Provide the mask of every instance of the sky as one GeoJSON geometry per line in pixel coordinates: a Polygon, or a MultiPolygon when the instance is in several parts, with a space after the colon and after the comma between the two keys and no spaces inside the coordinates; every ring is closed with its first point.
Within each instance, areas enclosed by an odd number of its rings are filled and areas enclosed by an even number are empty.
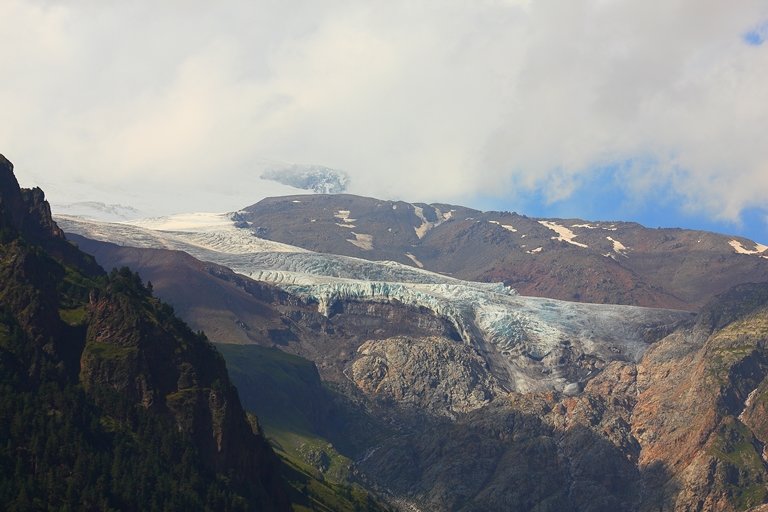
{"type": "Polygon", "coordinates": [[[154,213],[233,210],[288,190],[258,179],[266,167],[315,164],[343,170],[351,176],[350,192],[387,199],[453,203],[484,209],[507,210],[535,216],[638,221],[647,225],[691,227],[741,235],[768,243],[768,4],[765,0],[640,2],[635,0],[260,0],[198,1],[0,0],[0,70],[0,152],[13,162],[22,186],[42,185],[53,204],[87,200],[126,204],[154,213]]]}

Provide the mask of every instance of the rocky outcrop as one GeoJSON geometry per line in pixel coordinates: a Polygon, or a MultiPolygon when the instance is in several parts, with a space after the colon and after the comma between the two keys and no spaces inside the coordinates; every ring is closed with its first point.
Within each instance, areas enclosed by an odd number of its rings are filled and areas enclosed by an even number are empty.
{"type": "Polygon", "coordinates": [[[762,457],[765,422],[750,415],[759,402],[758,393],[768,374],[768,309],[765,299],[759,307],[753,300],[765,295],[766,285],[736,288],[707,309],[717,317],[730,316],[734,310],[751,311],[712,326],[713,315],[705,314],[695,329],[668,338],[652,349],[638,368],[638,403],[633,412],[633,431],[642,447],[640,464],[662,463],[676,478],[665,490],[678,510],[742,510],[768,499],[768,469],[762,457]]]}
{"type": "Polygon", "coordinates": [[[49,254],[66,265],[74,266],[90,275],[97,275],[103,272],[91,257],[84,254],[67,242],[63,232],[53,220],[49,203],[45,199],[43,191],[39,188],[21,189],[13,172],[13,164],[0,154],[0,241],[10,241],[19,235],[26,241],[41,247],[49,254]]]}
{"type": "Polygon", "coordinates": [[[768,397],[768,285],[742,285],[712,301],[695,324],[681,328],[652,346],[639,362],[616,361],[608,363],[577,395],[495,393],[493,399],[460,413],[444,414],[453,397],[443,390],[439,375],[449,376],[454,389],[461,390],[477,381],[469,372],[453,371],[460,357],[440,349],[415,349],[419,344],[405,340],[365,343],[349,373],[361,390],[376,397],[380,407],[387,399],[397,407],[412,407],[400,416],[398,434],[384,441],[360,466],[394,492],[427,510],[516,510],[741,511],[768,501],[768,460],[766,448],[768,397]]]}
{"type": "Polygon", "coordinates": [[[501,389],[488,370],[486,362],[469,346],[450,339],[430,337],[423,338],[397,337],[387,339],[366,341],[357,350],[357,357],[347,370],[347,374],[361,390],[378,399],[416,407],[439,414],[465,413],[487,405],[501,389]]]}
{"type": "Polygon", "coordinates": [[[13,172],[13,164],[0,154],[0,209],[2,213],[3,223],[28,237],[38,241],[52,237],[57,238],[63,238],[63,233],[53,221],[49,204],[45,199],[43,191],[39,188],[27,189],[21,189],[13,172]]]}

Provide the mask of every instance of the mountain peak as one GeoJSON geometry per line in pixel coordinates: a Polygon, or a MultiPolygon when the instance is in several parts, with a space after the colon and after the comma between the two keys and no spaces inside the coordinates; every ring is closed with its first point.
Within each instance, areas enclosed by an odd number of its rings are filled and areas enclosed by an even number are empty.
{"type": "Polygon", "coordinates": [[[333,194],[345,192],[350,180],[349,175],[343,171],[318,165],[311,165],[307,166],[299,165],[293,165],[286,167],[266,170],[261,176],[264,179],[268,179],[283,184],[306,190],[310,190],[316,193],[325,194],[333,194]]]}

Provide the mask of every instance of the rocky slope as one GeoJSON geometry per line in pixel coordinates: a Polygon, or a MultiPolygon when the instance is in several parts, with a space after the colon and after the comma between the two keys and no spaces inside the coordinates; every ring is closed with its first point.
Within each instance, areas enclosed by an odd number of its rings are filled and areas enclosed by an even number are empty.
{"type": "MultiPolygon", "coordinates": [[[[582,394],[570,397],[557,394],[513,394],[500,396],[486,405],[447,422],[429,414],[418,414],[419,419],[401,423],[397,434],[381,443],[360,466],[397,494],[408,496],[427,510],[705,510],[710,511],[745,510],[768,500],[768,466],[765,459],[765,392],[767,388],[768,290],[766,285],[741,286],[713,301],[694,326],[679,330],[653,346],[639,363],[612,362],[587,384],[582,394]]],[[[384,382],[397,382],[411,377],[415,369],[423,367],[423,354],[401,356],[398,365],[388,366],[384,382]]],[[[360,387],[380,402],[395,399],[403,406],[413,401],[411,396],[398,397],[391,386],[369,387],[370,379],[383,373],[375,370],[359,382],[360,387]]],[[[408,387],[428,401],[430,395],[412,384],[408,387]]],[[[360,358],[365,362],[370,349],[366,347],[360,358]]],[[[379,350],[388,350],[385,342],[379,350]]]]}
{"type": "Polygon", "coordinates": [[[395,202],[348,195],[270,197],[238,212],[238,219],[249,226],[258,236],[320,252],[348,255],[373,260],[391,260],[470,280],[503,282],[523,294],[596,303],[626,304],[695,310],[715,295],[738,283],[768,280],[768,247],[743,238],[682,229],[649,229],[635,223],[617,222],[590,222],[578,219],[536,219],[508,212],[483,212],[453,205],[395,202]]]}
{"type": "Polygon", "coordinates": [[[50,210],[41,190],[20,190],[10,163],[0,156],[0,390],[3,446],[0,456],[0,500],[10,509],[82,508],[92,510],[167,508],[198,510],[290,510],[280,473],[279,462],[262,435],[249,424],[220,356],[201,334],[194,334],[126,268],[106,275],[95,262],[68,242],[50,216],[50,210]]]}

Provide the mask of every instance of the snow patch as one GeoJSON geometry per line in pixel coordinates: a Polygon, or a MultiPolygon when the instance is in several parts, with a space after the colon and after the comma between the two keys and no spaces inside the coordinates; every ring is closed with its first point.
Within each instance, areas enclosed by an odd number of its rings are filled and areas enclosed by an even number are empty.
{"type": "Polygon", "coordinates": [[[737,240],[729,240],[729,245],[734,249],[736,253],[741,254],[751,255],[760,254],[768,250],[768,246],[756,242],[754,250],[750,250],[745,247],[737,240]]]}
{"type": "Polygon", "coordinates": [[[584,248],[588,248],[588,245],[577,242],[573,240],[577,235],[572,232],[571,230],[566,227],[553,222],[547,221],[539,221],[540,224],[557,233],[559,235],[556,237],[552,237],[553,240],[564,241],[570,244],[580,247],[584,248]]]}
{"type": "Polygon", "coordinates": [[[357,220],[350,217],[350,210],[338,210],[334,215],[335,218],[341,222],[334,223],[339,227],[346,228],[354,228],[357,226],[353,222],[357,220]]]}
{"type": "Polygon", "coordinates": [[[350,210],[338,210],[334,215],[335,218],[345,223],[352,222],[356,221],[356,219],[350,218],[350,210]]]}
{"type": "Polygon", "coordinates": [[[196,213],[179,214],[163,217],[148,218],[124,221],[125,224],[141,227],[146,229],[164,231],[197,232],[209,232],[214,231],[227,230],[234,227],[233,214],[227,213],[196,212],[196,213]]]}
{"type": "Polygon", "coordinates": [[[750,392],[745,401],[743,410],[738,417],[739,421],[744,421],[744,417],[747,411],[752,405],[755,396],[759,388],[756,388],[750,392]]]}
{"type": "Polygon", "coordinates": [[[427,232],[442,224],[444,222],[452,218],[452,213],[454,210],[447,212],[447,216],[438,209],[435,208],[435,213],[438,219],[436,222],[428,221],[424,215],[423,208],[415,205],[411,205],[414,209],[414,213],[421,221],[420,226],[414,228],[417,237],[421,239],[425,236],[427,232]]]}
{"type": "Polygon", "coordinates": [[[421,220],[421,225],[414,228],[416,234],[419,239],[422,239],[426,234],[433,226],[433,223],[429,222],[425,217],[423,213],[423,208],[413,205],[415,215],[421,220]]]}
{"type": "Polygon", "coordinates": [[[574,224],[570,227],[575,228],[598,229],[600,229],[612,231],[616,231],[618,228],[614,225],[607,226],[599,225],[594,225],[587,223],[582,224],[574,224]]]}
{"type": "Polygon", "coordinates": [[[629,249],[627,247],[623,245],[620,241],[616,240],[611,237],[606,237],[607,240],[612,242],[613,244],[613,250],[618,254],[622,255],[626,257],[626,256],[625,252],[629,249]]]}
{"type": "Polygon", "coordinates": [[[537,248],[527,251],[526,252],[526,253],[531,254],[535,254],[540,252],[544,249],[541,247],[537,247],[537,248]]]}
{"type": "Polygon", "coordinates": [[[347,239],[348,242],[364,250],[373,250],[373,239],[372,235],[366,234],[360,234],[353,232],[350,233],[356,238],[354,239],[347,239]]]}
{"type": "Polygon", "coordinates": [[[406,256],[419,268],[424,268],[424,267],[423,263],[418,260],[412,253],[405,253],[406,256]]]}
{"type": "Polygon", "coordinates": [[[517,232],[517,229],[516,229],[511,225],[502,224],[498,221],[490,220],[489,223],[495,224],[511,232],[517,232]]]}

